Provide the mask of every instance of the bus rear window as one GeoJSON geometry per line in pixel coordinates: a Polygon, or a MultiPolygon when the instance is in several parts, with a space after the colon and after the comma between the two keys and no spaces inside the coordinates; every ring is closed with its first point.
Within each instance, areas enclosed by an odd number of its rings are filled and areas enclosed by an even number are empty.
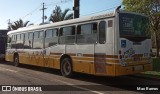
{"type": "Polygon", "coordinates": [[[119,22],[120,36],[130,36],[135,37],[133,36],[138,37],[148,37],[150,36],[149,31],[149,19],[147,17],[140,15],[125,13],[120,13],[119,16],[119,22]]]}

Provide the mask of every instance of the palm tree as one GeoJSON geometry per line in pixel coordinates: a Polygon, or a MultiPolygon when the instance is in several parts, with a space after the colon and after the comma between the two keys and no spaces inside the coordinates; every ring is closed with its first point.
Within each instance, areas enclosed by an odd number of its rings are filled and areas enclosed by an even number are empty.
{"type": "Polygon", "coordinates": [[[20,19],[19,20],[13,23],[12,22],[9,28],[11,28],[11,30],[17,30],[18,28],[25,27],[28,25],[29,21],[24,22],[22,21],[24,20],[20,19]]]}
{"type": "Polygon", "coordinates": [[[66,9],[62,12],[61,8],[59,7],[61,6],[56,6],[51,15],[49,19],[49,21],[54,22],[52,23],[66,20],[73,19],[73,13],[67,14],[70,10],[71,9],[66,8],[68,9],[66,9]]]}

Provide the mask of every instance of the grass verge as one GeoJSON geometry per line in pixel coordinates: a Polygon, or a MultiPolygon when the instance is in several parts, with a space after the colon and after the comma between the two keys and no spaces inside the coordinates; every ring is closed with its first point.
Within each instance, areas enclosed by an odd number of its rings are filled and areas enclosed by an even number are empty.
{"type": "Polygon", "coordinates": [[[160,58],[153,58],[153,69],[154,70],[145,72],[141,73],[143,74],[147,77],[159,78],[160,80],[160,58]]]}

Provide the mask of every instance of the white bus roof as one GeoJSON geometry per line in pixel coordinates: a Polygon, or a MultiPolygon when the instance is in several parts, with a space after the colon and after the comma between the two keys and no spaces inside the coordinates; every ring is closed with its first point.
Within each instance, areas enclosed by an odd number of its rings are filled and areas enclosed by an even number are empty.
{"type": "Polygon", "coordinates": [[[85,21],[90,21],[98,19],[103,19],[104,18],[111,17],[115,16],[115,13],[113,12],[109,13],[107,13],[99,15],[92,16],[88,16],[74,19],[62,21],[48,24],[40,25],[38,25],[34,26],[36,25],[26,27],[20,28],[19,29],[8,32],[8,34],[15,33],[17,33],[21,31],[21,32],[25,31],[29,31],[38,30],[46,28],[50,28],[58,26],[68,25],[73,23],[77,23],[85,21]]]}
{"type": "MultiPolygon", "coordinates": [[[[114,12],[107,13],[96,15],[83,17],[69,20],[62,21],[48,24],[41,25],[37,25],[35,26],[36,25],[26,27],[20,28],[19,29],[8,32],[7,34],[16,33],[22,32],[25,31],[30,31],[39,30],[47,28],[53,28],[58,26],[62,26],[76,23],[90,21],[101,19],[112,17],[114,17],[116,14],[115,10],[114,12]]],[[[146,15],[144,15],[132,12],[129,12],[120,10],[117,12],[122,13],[127,13],[136,14],[144,16],[146,15]]]]}

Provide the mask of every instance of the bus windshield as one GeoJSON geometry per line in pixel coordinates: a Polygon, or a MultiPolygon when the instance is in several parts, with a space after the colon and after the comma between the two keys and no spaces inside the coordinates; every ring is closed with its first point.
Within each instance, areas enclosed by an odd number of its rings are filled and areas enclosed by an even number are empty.
{"type": "Polygon", "coordinates": [[[145,16],[134,14],[124,13],[120,13],[119,16],[119,25],[120,33],[120,37],[147,37],[145,38],[150,37],[149,28],[149,19],[145,16]]]}

